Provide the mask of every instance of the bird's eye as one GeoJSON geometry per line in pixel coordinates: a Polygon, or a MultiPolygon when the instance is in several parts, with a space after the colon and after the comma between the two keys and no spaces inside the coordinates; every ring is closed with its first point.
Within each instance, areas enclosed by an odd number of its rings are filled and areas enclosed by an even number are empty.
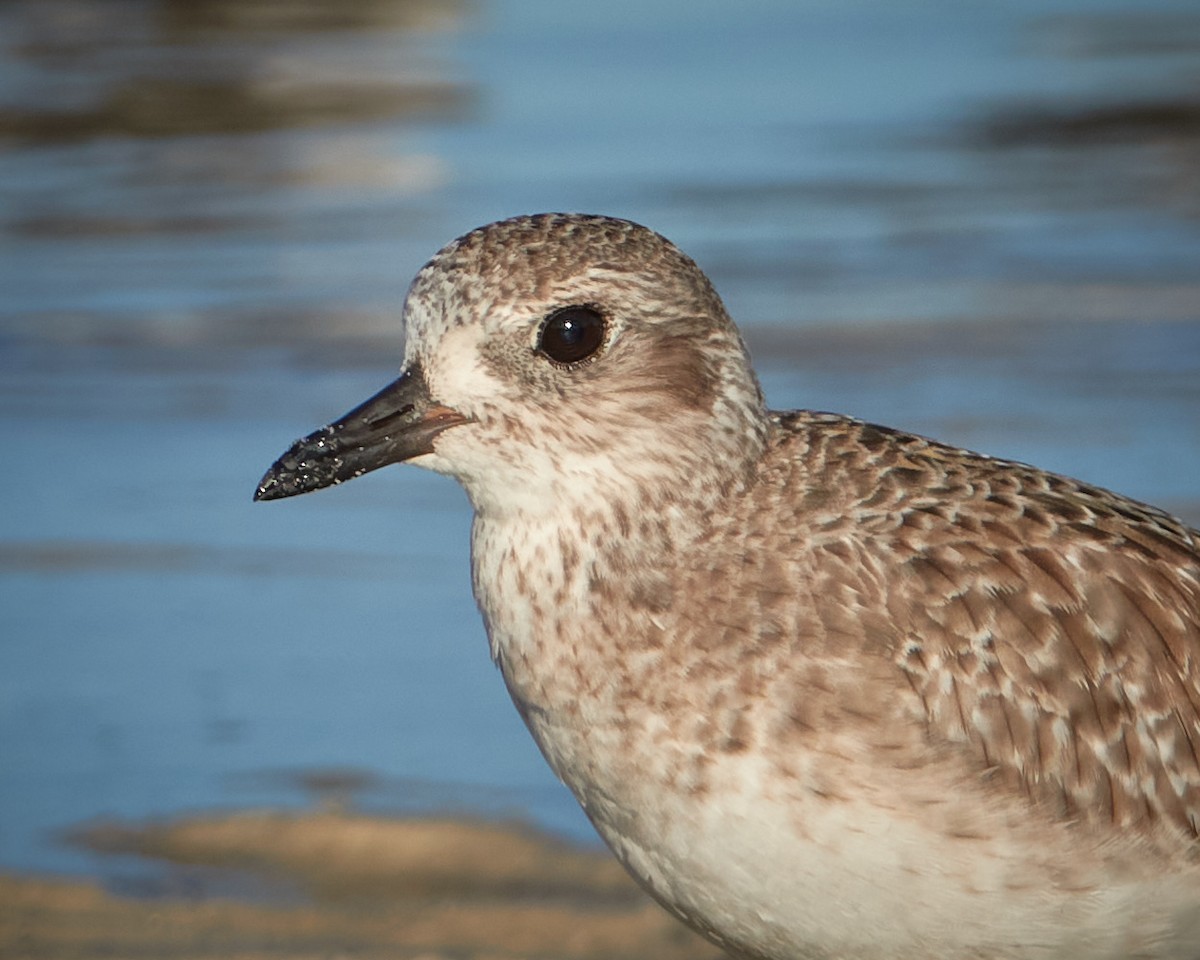
{"type": "Polygon", "coordinates": [[[539,332],[536,349],[551,360],[561,364],[576,364],[592,356],[603,345],[606,334],[606,324],[603,316],[594,306],[576,305],[558,309],[548,315],[539,332]]]}

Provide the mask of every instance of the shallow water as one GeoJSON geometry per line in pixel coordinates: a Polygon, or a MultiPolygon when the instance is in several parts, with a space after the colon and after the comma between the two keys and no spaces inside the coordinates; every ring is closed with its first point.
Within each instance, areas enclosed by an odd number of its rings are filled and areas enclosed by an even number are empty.
{"type": "Polygon", "coordinates": [[[0,529],[0,869],[107,869],[54,842],[55,832],[92,816],[151,817],[216,807],[301,804],[339,792],[374,810],[455,809],[524,816],[581,838],[590,829],[538,757],[491,666],[468,588],[466,500],[452,483],[414,469],[388,470],[309,498],[252,505],[253,483],[285,445],[382,386],[399,362],[398,306],[410,276],[440,244],[483,221],[537,209],[580,209],[630,216],[668,234],[702,263],[745,326],[773,405],[836,409],[1054,468],[1200,518],[1200,105],[1194,86],[1200,27],[1193,3],[1023,2],[982,9],[947,2],[642,4],[590,12],[548,3],[364,2],[337,6],[292,0],[271,3],[33,0],[0,6],[0,429],[7,451],[0,529]]]}

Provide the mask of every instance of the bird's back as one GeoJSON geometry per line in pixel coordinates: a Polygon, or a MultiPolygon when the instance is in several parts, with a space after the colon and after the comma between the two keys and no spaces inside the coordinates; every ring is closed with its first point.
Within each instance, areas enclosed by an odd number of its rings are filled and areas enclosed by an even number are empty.
{"type": "Polygon", "coordinates": [[[803,414],[781,418],[777,452],[807,474],[796,497],[841,500],[815,522],[826,539],[816,547],[834,579],[848,548],[872,557],[886,572],[877,601],[885,615],[885,650],[919,699],[930,738],[960,745],[1001,783],[1063,820],[1156,838],[1185,849],[1195,843],[1200,826],[1200,534],[1164,512],[1098,488],[1020,464],[995,460],[873,425],[803,414]]]}

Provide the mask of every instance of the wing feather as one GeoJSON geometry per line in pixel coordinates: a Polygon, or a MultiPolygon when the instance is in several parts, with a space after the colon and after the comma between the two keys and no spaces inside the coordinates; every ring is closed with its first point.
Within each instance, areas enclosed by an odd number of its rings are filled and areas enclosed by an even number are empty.
{"type": "Polygon", "coordinates": [[[1012,462],[996,460],[874,425],[813,420],[809,428],[840,433],[841,446],[823,437],[823,450],[837,450],[837,459],[827,459],[822,484],[855,486],[857,530],[887,567],[884,606],[896,635],[893,654],[918,699],[931,738],[965,746],[981,766],[1067,818],[1150,830],[1165,825],[1189,839],[1200,836],[1200,533],[1160,510],[1095,487],[1012,462]]]}

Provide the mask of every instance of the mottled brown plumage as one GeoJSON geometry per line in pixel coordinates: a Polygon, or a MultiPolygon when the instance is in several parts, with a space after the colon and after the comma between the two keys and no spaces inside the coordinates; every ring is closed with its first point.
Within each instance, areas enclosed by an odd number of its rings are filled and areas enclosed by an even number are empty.
{"type": "Polygon", "coordinates": [[[550,214],[489,225],[448,246],[417,275],[406,304],[407,376],[350,416],[298,443],[262,481],[264,499],[333,483],[403,458],[459,478],[476,509],[472,557],[476,593],[505,682],[540,747],[624,864],[666,907],[740,957],[970,960],[1198,960],[1200,938],[1200,534],[1158,510],[1086,484],[833,414],[767,412],[739,335],[701,271],[662,237],[623,220],[550,214]],[[604,319],[603,344],[581,363],[558,363],[541,338],[549,317],[569,306],[604,319]]]}

